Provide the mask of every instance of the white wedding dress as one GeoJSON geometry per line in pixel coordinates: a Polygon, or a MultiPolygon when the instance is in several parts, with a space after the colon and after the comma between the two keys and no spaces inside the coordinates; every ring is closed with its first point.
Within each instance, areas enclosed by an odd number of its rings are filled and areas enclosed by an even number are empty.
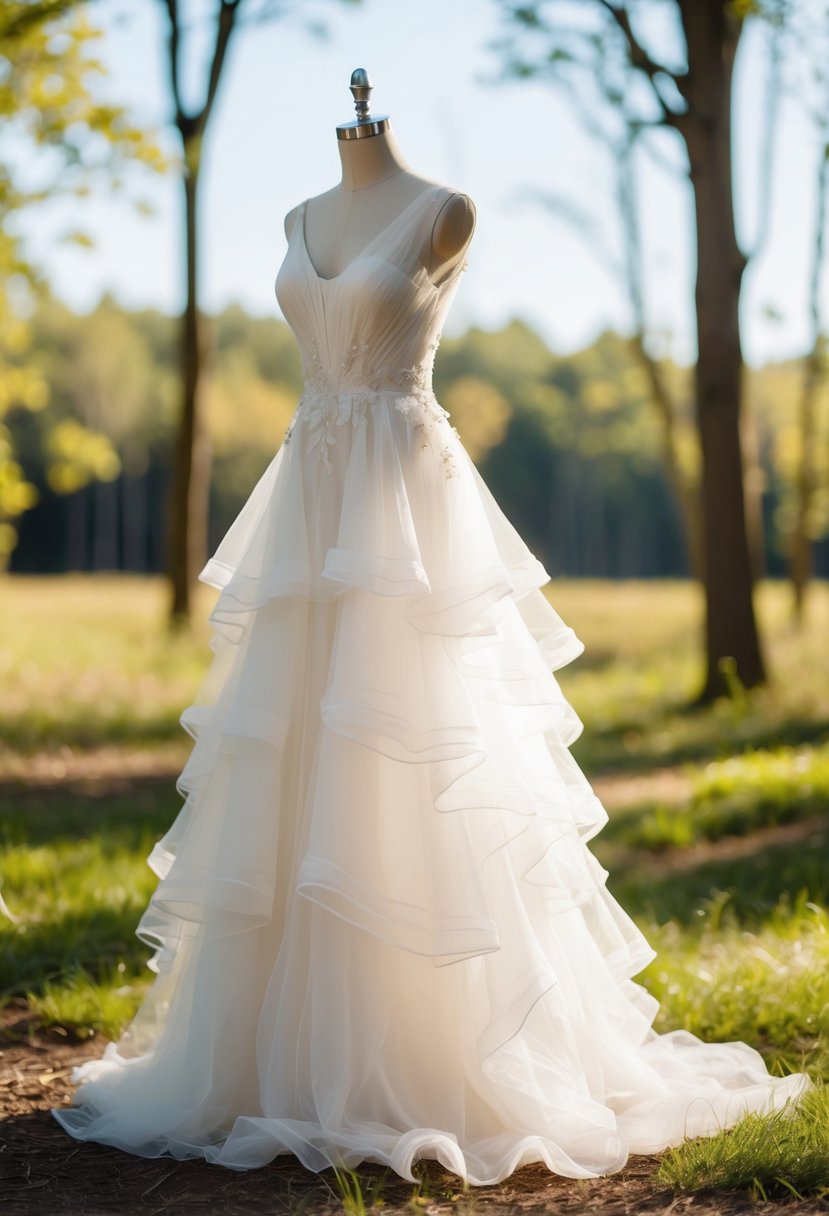
{"type": "Polygon", "coordinates": [[[539,590],[549,578],[497,506],[430,388],[440,328],[464,265],[434,283],[424,269],[434,219],[451,190],[431,184],[338,276],[322,280],[307,253],[301,207],[276,282],[277,297],[301,349],[306,386],[283,444],[200,577],[221,591],[212,617],[215,655],[201,698],[181,718],[196,742],[178,783],[186,804],[148,860],[160,881],[136,932],[155,948],[153,982],[122,1040],[74,1071],[75,1105],[52,1112],[69,1134],[149,1156],[197,1157],[241,1171],[289,1152],[312,1170],[364,1161],[383,1162],[408,1179],[417,1158],[434,1158],[474,1184],[496,1182],[524,1163],[541,1162],[560,1175],[585,1178],[620,1169],[629,1153],[648,1153],[731,1124],[747,1111],[777,1108],[807,1085],[804,1076],[771,1079],[759,1054],[742,1043],[708,1045],[686,1032],[654,1033],[655,1000],[631,979],[654,954],[605,886],[606,875],[586,846],[607,816],[567,749],[582,727],[551,674],[583,649],[539,590]]]}

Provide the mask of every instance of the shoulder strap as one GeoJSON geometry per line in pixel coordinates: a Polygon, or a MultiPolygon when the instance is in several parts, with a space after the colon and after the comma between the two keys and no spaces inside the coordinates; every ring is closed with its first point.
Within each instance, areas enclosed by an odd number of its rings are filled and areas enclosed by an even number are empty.
{"type": "Polygon", "coordinates": [[[437,280],[431,272],[433,232],[440,213],[450,199],[458,195],[458,191],[439,183],[424,192],[425,197],[414,201],[420,205],[411,207],[413,213],[410,222],[404,225],[404,231],[398,234],[395,241],[396,251],[402,265],[409,267],[413,276],[418,271],[424,272],[435,287],[443,287],[465,264],[465,249],[448,263],[439,268],[437,280]]]}

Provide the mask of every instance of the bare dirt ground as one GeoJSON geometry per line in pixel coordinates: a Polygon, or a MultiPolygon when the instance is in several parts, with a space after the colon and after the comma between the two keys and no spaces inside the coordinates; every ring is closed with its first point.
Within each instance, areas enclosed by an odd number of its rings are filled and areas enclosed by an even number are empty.
{"type": "MultiPolygon", "coordinates": [[[[4,1216],[59,1216],[133,1216],[137,1214],[228,1216],[327,1216],[344,1210],[331,1170],[319,1175],[304,1170],[293,1158],[281,1158],[265,1168],[241,1173],[200,1162],[179,1162],[170,1157],[147,1160],[102,1145],[77,1143],[51,1117],[49,1108],[70,1104],[72,1068],[83,1060],[100,1056],[104,1045],[100,1037],[81,1041],[64,1033],[34,1029],[23,1001],[8,1006],[0,1015],[0,1210],[4,1216]]],[[[557,1177],[540,1166],[525,1167],[497,1187],[464,1189],[435,1163],[425,1163],[419,1188],[378,1167],[362,1166],[359,1171],[368,1205],[375,1188],[383,1204],[375,1209],[387,1216],[450,1216],[503,1216],[515,1214],[638,1216],[650,1213],[696,1216],[732,1216],[752,1212],[759,1216],[807,1216],[829,1212],[829,1201],[754,1204],[745,1194],[677,1194],[655,1183],[656,1158],[634,1158],[622,1173],[586,1183],[557,1177]]],[[[181,764],[180,749],[171,749],[169,757],[137,758],[125,774],[123,754],[102,749],[94,766],[77,764],[70,752],[25,773],[25,789],[42,791],[50,786],[82,794],[88,785],[137,788],[171,781],[181,764]]],[[[666,772],[651,775],[645,792],[640,781],[606,779],[600,794],[607,804],[622,804],[656,792],[677,795],[678,774],[666,772]]],[[[6,770],[0,778],[23,794],[24,774],[6,770]]],[[[773,831],[804,832],[804,824],[773,831]]]]}
{"type": "MultiPolygon", "coordinates": [[[[71,1096],[71,1067],[103,1051],[99,1038],[83,1041],[31,1030],[23,1003],[4,1011],[0,1042],[0,1195],[4,1216],[70,1213],[74,1216],[112,1216],[202,1214],[209,1216],[326,1216],[344,1211],[331,1171],[318,1175],[306,1171],[291,1158],[279,1159],[267,1167],[242,1173],[199,1162],[179,1162],[169,1157],[147,1160],[102,1145],[78,1143],[69,1137],[49,1114],[50,1107],[68,1104],[71,1096]]],[[[505,1216],[509,1213],[575,1216],[578,1212],[600,1216],[636,1216],[653,1213],[695,1216],[734,1216],[751,1211],[759,1216],[808,1216],[829,1211],[827,1202],[765,1203],[757,1207],[745,1195],[676,1194],[655,1184],[656,1159],[636,1157],[622,1173],[596,1181],[580,1182],[553,1176],[541,1166],[525,1167],[499,1186],[462,1190],[457,1179],[430,1162],[419,1189],[378,1167],[360,1167],[365,1193],[369,1196],[377,1183],[384,1216],[449,1216],[505,1216]]]]}

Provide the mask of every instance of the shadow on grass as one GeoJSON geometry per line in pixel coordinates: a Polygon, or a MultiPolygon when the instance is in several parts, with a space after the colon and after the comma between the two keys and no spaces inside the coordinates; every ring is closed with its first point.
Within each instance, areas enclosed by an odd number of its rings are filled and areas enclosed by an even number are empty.
{"type": "Polygon", "coordinates": [[[184,737],[179,718],[181,710],[173,708],[146,716],[137,716],[131,707],[127,707],[120,713],[97,716],[83,706],[74,714],[63,707],[59,717],[44,715],[18,714],[9,719],[0,716],[0,732],[5,747],[24,756],[52,746],[68,746],[79,750],[106,745],[120,745],[129,744],[142,746],[179,741],[184,737]]]}
{"type": "Polygon", "coordinates": [[[108,781],[82,786],[76,792],[62,785],[53,790],[33,790],[18,792],[16,783],[0,784],[0,847],[25,846],[32,848],[99,836],[107,847],[139,848],[147,834],[162,836],[181,807],[182,800],[171,777],[130,777],[125,789],[119,791],[108,781]]]}
{"type": "MultiPolygon", "coordinates": [[[[155,778],[131,779],[128,792],[115,796],[107,786],[75,796],[64,790],[31,792],[22,806],[8,788],[0,791],[0,843],[4,848],[53,850],[55,873],[54,886],[47,903],[55,907],[41,916],[24,917],[20,926],[4,926],[0,953],[0,992],[4,997],[27,992],[42,994],[49,982],[81,970],[95,980],[104,980],[121,961],[133,972],[142,973],[150,951],[135,938],[135,927],[155,879],[143,865],[155,842],[167,830],[182,804],[172,781],[155,778]],[[147,879],[147,888],[124,889],[116,900],[110,887],[106,893],[108,902],[102,903],[94,891],[61,890],[62,855],[86,841],[94,841],[104,867],[108,859],[134,854],[137,868],[147,879]]],[[[108,887],[106,870],[95,883],[108,887]]],[[[14,910],[14,896],[7,891],[8,902],[14,910]]]]}
{"type": "Polygon", "coordinates": [[[588,772],[627,772],[646,773],[664,767],[691,762],[704,762],[723,759],[749,748],[792,746],[825,741],[829,733],[829,719],[790,716],[770,721],[760,713],[742,716],[725,714],[718,716],[710,710],[689,711],[688,706],[677,704],[662,707],[661,713],[645,717],[634,717],[605,726],[587,723],[585,731],[572,749],[575,759],[588,772]]]}
{"type": "Polygon", "coordinates": [[[674,921],[687,928],[703,922],[706,909],[714,902],[747,929],[758,929],[784,901],[791,905],[806,899],[816,904],[829,905],[829,821],[803,823],[797,840],[773,841],[766,832],[732,841],[724,841],[725,850],[703,848],[665,855],[625,854],[597,842],[595,851],[610,871],[609,888],[630,915],[652,918],[660,923],[674,921]]]}
{"type": "Polygon", "coordinates": [[[117,908],[92,907],[87,911],[73,911],[60,917],[59,922],[50,921],[26,925],[26,932],[7,936],[0,957],[0,995],[6,998],[27,993],[42,995],[48,984],[81,971],[96,983],[110,979],[114,968],[123,962],[129,973],[143,975],[150,952],[134,935],[141,909],[128,902],[117,908]]]}

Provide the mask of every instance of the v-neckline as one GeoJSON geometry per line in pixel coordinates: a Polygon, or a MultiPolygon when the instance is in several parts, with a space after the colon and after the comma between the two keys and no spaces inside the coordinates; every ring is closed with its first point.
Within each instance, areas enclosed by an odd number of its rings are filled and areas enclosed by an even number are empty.
{"type": "Polygon", "coordinates": [[[343,277],[357,261],[361,259],[380,238],[410,211],[412,207],[427,195],[444,188],[436,183],[420,193],[390,221],[382,227],[336,276],[324,277],[317,271],[310,254],[307,243],[305,227],[305,221],[308,199],[303,200],[299,226],[301,242],[306,261],[314,278],[321,284],[335,283],[343,277]]]}

